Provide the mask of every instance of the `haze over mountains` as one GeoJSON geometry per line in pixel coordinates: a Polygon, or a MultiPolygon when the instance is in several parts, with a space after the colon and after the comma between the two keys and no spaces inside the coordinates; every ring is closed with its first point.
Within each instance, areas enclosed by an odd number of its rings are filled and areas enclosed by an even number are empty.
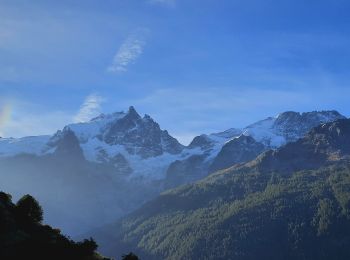
{"type": "Polygon", "coordinates": [[[0,164],[2,188],[16,197],[29,193],[35,196],[45,208],[47,222],[61,228],[70,235],[76,235],[101,225],[114,221],[130,212],[156,196],[165,189],[192,182],[203,178],[212,172],[223,169],[238,163],[243,163],[251,160],[264,151],[277,148],[289,142],[294,141],[303,136],[314,126],[346,117],[335,111],[327,111],[303,113],[287,112],[260,121],[241,129],[230,129],[223,132],[198,136],[187,146],[182,145],[165,130],[161,130],[160,126],[148,115],[141,117],[131,106],[127,112],[119,112],[108,115],[101,115],[89,122],[68,125],[51,136],[26,137],[17,139],[11,138],[0,138],[0,164]]]}

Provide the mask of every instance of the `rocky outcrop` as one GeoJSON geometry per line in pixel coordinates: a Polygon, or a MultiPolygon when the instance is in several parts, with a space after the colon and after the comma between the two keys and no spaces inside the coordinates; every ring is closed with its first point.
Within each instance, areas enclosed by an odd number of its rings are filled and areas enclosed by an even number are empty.
{"type": "Polygon", "coordinates": [[[102,138],[104,142],[110,145],[123,145],[129,154],[135,154],[139,155],[143,158],[155,157],[166,153],[175,154],[181,152],[184,147],[174,138],[169,135],[167,131],[162,131],[158,123],[155,122],[150,116],[146,115],[142,118],[136,111],[134,107],[130,107],[128,113],[123,117],[109,124],[106,128],[105,134],[103,132],[102,138]]]}

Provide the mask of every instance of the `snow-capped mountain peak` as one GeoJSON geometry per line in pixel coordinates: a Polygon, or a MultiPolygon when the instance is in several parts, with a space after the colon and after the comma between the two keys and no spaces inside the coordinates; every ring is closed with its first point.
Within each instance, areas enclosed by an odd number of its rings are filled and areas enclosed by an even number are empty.
{"type": "Polygon", "coordinates": [[[291,112],[289,111],[280,114],[274,117],[270,117],[252,124],[242,129],[230,129],[224,132],[207,135],[202,135],[195,137],[191,143],[185,150],[189,150],[193,151],[192,155],[180,161],[176,161],[170,165],[167,175],[168,183],[176,180],[176,184],[197,180],[213,171],[223,169],[237,163],[242,163],[252,159],[264,150],[275,149],[285,144],[296,140],[302,137],[314,127],[327,122],[331,122],[345,117],[335,111],[319,111],[304,113],[291,112]]]}
{"type": "Polygon", "coordinates": [[[159,125],[147,114],[142,117],[138,114],[132,105],[127,112],[118,112],[110,114],[103,114],[86,122],[69,124],[52,136],[45,136],[18,138],[0,138],[0,157],[14,156],[23,153],[38,155],[38,156],[52,154],[56,156],[56,152],[76,153],[77,158],[84,158],[89,161],[112,165],[117,169],[122,168],[132,176],[146,176],[150,178],[164,178],[167,169],[172,162],[179,160],[186,160],[195,156],[202,158],[204,165],[209,165],[219,153],[224,146],[232,140],[242,135],[251,137],[267,149],[276,148],[302,137],[312,128],[322,123],[330,122],[345,117],[335,111],[326,111],[302,113],[292,112],[285,112],[273,117],[269,117],[241,129],[232,128],[222,132],[201,135],[193,139],[190,145],[186,147],[182,145],[165,130],[161,129],[159,125]],[[73,140],[75,144],[71,147],[67,146],[67,140],[73,140]]]}

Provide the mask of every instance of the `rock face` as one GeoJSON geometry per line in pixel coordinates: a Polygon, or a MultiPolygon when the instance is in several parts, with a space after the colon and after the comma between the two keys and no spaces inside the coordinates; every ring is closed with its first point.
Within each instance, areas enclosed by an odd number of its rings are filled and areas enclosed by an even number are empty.
{"type": "Polygon", "coordinates": [[[100,136],[101,140],[110,145],[123,145],[129,154],[135,155],[139,155],[143,158],[148,158],[158,156],[164,153],[177,154],[181,152],[184,147],[174,138],[169,135],[167,131],[162,131],[159,126],[150,116],[146,115],[142,118],[136,111],[134,107],[130,107],[128,113],[123,117],[110,123],[103,134],[100,136]]]}
{"type": "Polygon", "coordinates": [[[161,130],[159,124],[154,121],[150,116],[146,115],[142,117],[137,113],[134,107],[130,107],[127,113],[121,112],[108,115],[102,115],[86,123],[68,125],[67,127],[75,133],[78,138],[87,160],[102,163],[106,163],[114,165],[118,172],[128,174],[132,177],[137,177],[146,176],[150,179],[164,178],[166,167],[170,164],[169,160],[173,160],[180,155],[184,148],[182,145],[165,130],[161,130]]]}

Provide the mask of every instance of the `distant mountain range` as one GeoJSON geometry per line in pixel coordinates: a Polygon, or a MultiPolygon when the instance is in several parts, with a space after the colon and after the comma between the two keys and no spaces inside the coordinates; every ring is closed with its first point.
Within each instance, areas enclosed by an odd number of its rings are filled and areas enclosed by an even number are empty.
{"type": "Polygon", "coordinates": [[[163,179],[169,164],[178,160],[183,161],[192,160],[192,156],[203,157],[202,164],[210,164],[211,171],[226,167],[239,161],[244,161],[246,154],[242,154],[243,158],[239,160],[234,155],[232,162],[228,161],[220,166],[220,162],[225,154],[225,150],[234,148],[241,145],[248,149],[246,136],[252,137],[248,142],[257,142],[256,147],[250,147],[248,153],[252,150],[254,156],[248,156],[248,160],[253,158],[264,149],[277,148],[289,142],[294,141],[303,136],[312,128],[320,124],[334,121],[345,117],[335,111],[327,111],[303,113],[289,112],[282,113],[275,117],[271,117],[248,126],[243,129],[230,129],[223,132],[197,136],[187,147],[182,145],[165,130],[161,130],[160,126],[148,115],[141,117],[136,111],[134,107],[130,107],[127,112],[119,112],[108,115],[102,114],[89,122],[68,125],[52,136],[35,136],[20,138],[0,138],[0,157],[7,157],[26,154],[41,156],[55,153],[64,143],[66,151],[84,158],[88,161],[112,165],[121,173],[125,174],[129,173],[131,178],[140,176],[152,179],[163,179]],[[220,157],[211,165],[213,161],[220,152],[220,157]]]}
{"type": "Polygon", "coordinates": [[[142,117],[131,106],[127,112],[119,112],[108,115],[101,115],[89,122],[68,125],[51,136],[43,136],[16,138],[0,138],[0,181],[3,189],[18,197],[26,193],[33,194],[45,208],[48,222],[61,227],[65,232],[74,235],[84,232],[91,228],[111,222],[139,207],[144,203],[160,194],[163,190],[199,180],[213,172],[252,160],[261,153],[270,149],[276,149],[288,143],[293,142],[307,134],[314,126],[346,118],[335,111],[326,111],[302,113],[284,112],[275,117],[268,118],[241,129],[232,128],[223,132],[197,136],[188,146],[182,145],[165,130],[161,128],[148,114],[142,117]],[[101,223],[95,223],[97,217],[101,223]]]}
{"type": "MultiPolygon", "coordinates": [[[[301,259],[350,259],[350,119],[341,119],[336,121],[319,125],[307,133],[304,137],[277,149],[264,152],[255,159],[245,164],[237,164],[209,176],[198,182],[167,191],[120,221],[95,231],[94,236],[103,244],[103,251],[112,255],[125,248],[134,248],[146,259],[301,259]]],[[[258,145],[250,136],[240,139],[249,146],[258,145]]],[[[235,154],[235,150],[227,149],[235,154]]]]}

